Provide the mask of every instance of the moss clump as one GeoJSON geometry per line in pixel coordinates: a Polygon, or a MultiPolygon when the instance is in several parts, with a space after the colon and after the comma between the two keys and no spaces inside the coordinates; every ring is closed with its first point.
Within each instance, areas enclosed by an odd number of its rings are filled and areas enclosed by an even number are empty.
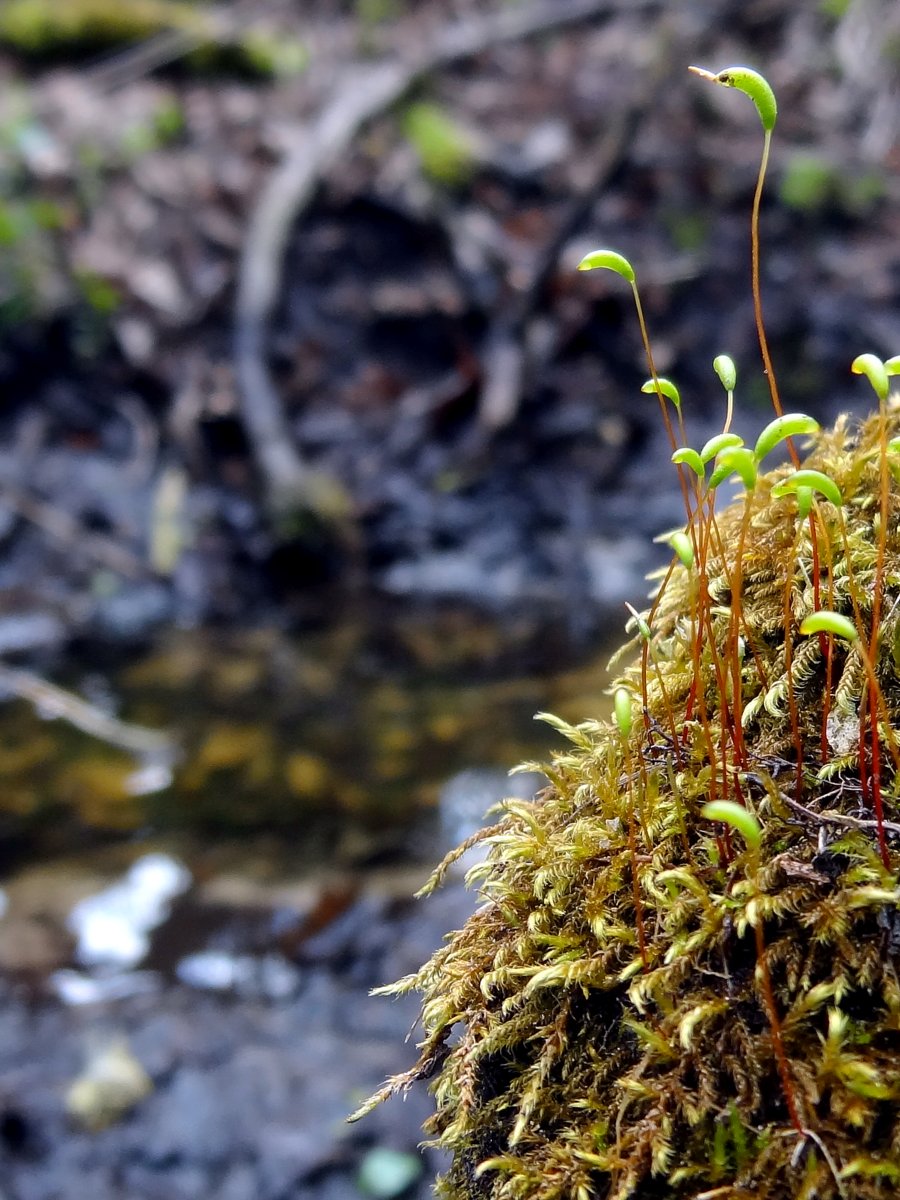
{"type": "Polygon", "coordinates": [[[303,42],[255,20],[251,23],[242,18],[231,22],[205,0],[4,0],[0,7],[0,46],[6,45],[22,54],[42,58],[53,58],[139,43],[161,34],[176,33],[184,36],[184,46],[171,52],[174,60],[185,55],[197,70],[238,70],[265,77],[300,74],[308,65],[308,53],[303,42]]]}
{"type": "Polygon", "coordinates": [[[208,27],[194,5],[183,0],[8,0],[0,14],[0,41],[29,53],[45,53],[68,46],[86,45],[91,46],[135,41],[169,29],[204,32],[208,27]]]}
{"type": "MultiPolygon", "coordinates": [[[[417,1063],[369,1102],[429,1079],[438,1105],[427,1129],[453,1156],[437,1194],[457,1200],[882,1200],[900,1193],[900,498],[895,485],[900,455],[900,404],[889,399],[889,375],[900,373],[900,355],[886,364],[866,353],[852,365],[874,385],[880,411],[859,427],[843,419],[828,433],[803,414],[782,414],[765,338],[756,269],[753,282],[757,330],[777,416],[752,450],[727,431],[736,372],[725,355],[715,361],[730,404],[727,429],[699,452],[687,446],[679,391],[656,374],[632,267],[621,255],[603,249],[585,257],[580,268],[613,270],[631,285],[653,380],[681,476],[687,523],[670,541],[676,553],[647,614],[633,614],[637,636],[616,693],[613,722],[555,723],[572,745],[544,768],[551,784],[536,802],[507,801],[505,818],[450,855],[426,889],[476,840],[488,843],[488,858],[471,872],[485,902],[420,971],[385,990],[422,993],[425,1036],[417,1063]],[[764,472],[761,463],[778,439],[814,432],[804,463],[789,442],[793,467],[764,472]],[[745,496],[720,513],[715,490],[732,473],[744,481],[745,496]]],[[[745,91],[761,109],[765,146],[751,221],[754,268],[758,262],[758,202],[777,105],[765,79],[744,67],[700,76],[745,91]]]]}
{"type": "MultiPolygon", "coordinates": [[[[884,796],[889,868],[881,862],[871,810],[870,751],[861,771],[858,744],[867,691],[861,649],[800,635],[800,622],[814,607],[814,547],[793,498],[770,498],[785,469],[761,476],[752,497],[743,555],[743,762],[735,763],[721,678],[731,633],[732,549],[746,520],[742,502],[717,517],[719,543],[706,560],[711,623],[700,644],[693,624],[701,572],[676,565],[653,613],[653,642],[623,678],[647,709],[626,739],[614,724],[595,721],[561,729],[573,746],[545,769],[552,783],[537,803],[508,802],[504,821],[482,833],[491,850],[478,874],[484,905],[419,972],[390,990],[421,990],[426,1037],[416,1066],[389,1084],[386,1093],[432,1078],[438,1109],[428,1129],[454,1156],[439,1196],[494,1199],[714,1197],[718,1200],[895,1196],[900,1185],[900,828],[894,797],[884,796]],[[709,797],[731,791],[755,812],[763,831],[759,853],[741,848],[700,814],[709,797]],[[791,1100],[779,1067],[777,1041],[783,1045],[791,1100]]],[[[846,421],[818,437],[805,466],[826,471],[843,493],[842,511],[820,504],[813,527],[832,558],[822,580],[832,607],[865,624],[871,615],[880,506],[879,446],[885,441],[882,417],[855,429],[846,421]]],[[[875,669],[891,725],[900,729],[900,535],[900,501],[892,494],[884,556],[883,622],[875,669]]],[[[883,787],[892,792],[895,771],[884,713],[878,725],[883,787]]],[[[900,433],[900,416],[890,412],[887,433],[900,433]]]]}

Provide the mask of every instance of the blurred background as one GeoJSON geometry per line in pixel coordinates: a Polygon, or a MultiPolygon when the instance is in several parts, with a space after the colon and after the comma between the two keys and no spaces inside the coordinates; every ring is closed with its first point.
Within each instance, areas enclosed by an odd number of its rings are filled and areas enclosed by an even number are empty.
{"type": "Polygon", "coordinates": [[[544,780],[537,770],[508,778],[509,767],[546,758],[557,735],[531,718],[543,709],[575,721],[608,712],[606,661],[661,554],[651,539],[679,522],[680,500],[656,401],[639,393],[647,374],[628,286],[611,273],[575,274],[580,256],[601,245],[626,253],[636,268],[659,370],[679,384],[692,445],[721,428],[725,397],[710,364],[723,351],[738,363],[737,429],[753,437],[772,412],[758,357],[749,286],[749,212],[762,143],[760,122],[746,98],[701,84],[685,68],[746,63],[766,72],[781,104],[762,218],[764,307],[784,408],[828,418],[868,408],[867,385],[848,372],[855,354],[900,351],[900,9],[889,0],[490,0],[4,0],[0,5],[0,1175],[0,1200],[217,1197],[231,1200],[428,1196],[439,1155],[417,1149],[427,1096],[388,1106],[357,1127],[342,1120],[385,1076],[411,1062],[415,1003],[368,999],[368,989],[413,970],[475,904],[458,875],[433,899],[411,901],[432,865],[506,795],[533,796],[544,780]]]}

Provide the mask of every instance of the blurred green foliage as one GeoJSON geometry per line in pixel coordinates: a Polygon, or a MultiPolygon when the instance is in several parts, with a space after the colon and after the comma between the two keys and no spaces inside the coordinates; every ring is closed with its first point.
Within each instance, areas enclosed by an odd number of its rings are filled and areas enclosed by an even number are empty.
{"type": "Polygon", "coordinates": [[[475,158],[470,139],[443,108],[432,102],[421,101],[411,104],[405,111],[402,121],[403,132],[415,150],[425,175],[434,182],[448,186],[458,185],[470,177],[475,167],[475,158]]]}
{"type": "Polygon", "coordinates": [[[81,46],[112,45],[140,40],[164,30],[179,28],[199,32],[205,28],[205,20],[193,4],[180,0],[7,0],[0,8],[0,40],[25,53],[44,53],[81,46]]]}
{"type": "Polygon", "coordinates": [[[141,42],[157,34],[173,30],[185,32],[197,45],[185,57],[199,70],[236,69],[265,77],[298,74],[307,67],[308,53],[301,40],[253,24],[233,32],[224,27],[216,14],[206,8],[205,0],[5,0],[0,6],[0,43],[28,56],[62,56],[141,42]]]}
{"type": "Polygon", "coordinates": [[[102,196],[112,173],[179,137],[185,120],[180,106],[172,96],[164,97],[144,121],[123,125],[112,142],[90,141],[61,151],[52,132],[40,121],[25,90],[7,96],[0,118],[0,294],[0,326],[50,318],[63,310],[75,312],[76,322],[90,329],[90,336],[80,339],[83,349],[97,350],[103,343],[108,320],[120,304],[119,292],[110,282],[91,272],[76,269],[69,262],[67,236],[85,221],[102,196]],[[60,157],[60,166],[45,177],[39,165],[48,158],[60,157]]]}
{"type": "Polygon", "coordinates": [[[357,19],[364,25],[374,25],[395,19],[403,14],[404,6],[403,0],[355,0],[354,8],[357,19]]]}
{"type": "Polygon", "coordinates": [[[882,176],[872,168],[854,174],[840,168],[821,155],[808,152],[796,152],[787,162],[779,184],[779,199],[785,206],[804,213],[818,212],[830,208],[853,214],[864,212],[884,196],[885,186],[882,176]]]}

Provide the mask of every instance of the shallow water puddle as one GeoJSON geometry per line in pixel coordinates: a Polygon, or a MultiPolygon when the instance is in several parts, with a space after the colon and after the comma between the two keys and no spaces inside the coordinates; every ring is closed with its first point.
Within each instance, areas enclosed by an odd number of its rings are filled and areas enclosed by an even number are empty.
{"type": "Polygon", "coordinates": [[[292,640],[272,631],[233,635],[174,631],[138,661],[108,672],[73,670],[65,683],[113,727],[108,740],[73,728],[58,706],[15,701],[0,707],[0,815],[7,838],[28,838],[39,856],[70,848],[73,833],[90,841],[171,831],[220,838],[266,833],[287,840],[292,862],[320,861],[323,839],[333,857],[353,862],[394,849],[403,857],[430,856],[430,847],[408,842],[407,833],[419,815],[437,809],[444,784],[464,768],[507,770],[524,759],[540,758],[554,743],[554,735],[532,719],[543,708],[577,720],[607,710],[605,650],[577,670],[537,671],[503,648],[499,632],[485,625],[411,628],[402,640],[357,623],[292,640]],[[118,746],[115,718],[169,736],[142,749],[118,746]]]}
{"type": "Polygon", "coordinates": [[[145,753],[122,749],[72,727],[51,701],[40,710],[20,699],[0,709],[0,819],[18,860],[0,883],[0,968],[53,978],[56,993],[71,1004],[139,991],[169,977],[206,990],[270,994],[289,992],[296,982],[285,966],[325,929],[362,903],[361,892],[407,897],[423,880],[423,871],[480,824],[487,809],[508,794],[529,797],[543,784],[541,775],[507,777],[510,765],[543,757],[558,739],[532,715],[547,708],[573,720],[608,711],[604,650],[582,668],[535,673],[533,648],[509,648],[490,625],[458,620],[442,626],[410,625],[402,637],[352,623],[292,641],[274,632],[222,635],[173,632],[139,660],[107,672],[73,672],[66,684],[115,729],[115,720],[170,734],[172,751],[151,738],[145,753]]]}

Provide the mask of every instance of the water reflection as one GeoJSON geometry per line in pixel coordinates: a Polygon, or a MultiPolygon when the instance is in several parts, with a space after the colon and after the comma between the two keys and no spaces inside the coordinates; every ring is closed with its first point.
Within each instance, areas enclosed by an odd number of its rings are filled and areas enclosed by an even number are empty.
{"type": "Polygon", "coordinates": [[[328,858],[342,865],[363,864],[389,856],[426,862],[455,842],[499,795],[524,793],[504,779],[506,770],[524,759],[541,758],[553,743],[553,735],[532,720],[536,710],[549,708],[573,720],[608,710],[604,650],[579,669],[548,670],[528,633],[501,632],[488,623],[454,617],[435,622],[409,622],[400,632],[351,621],[292,641],[274,630],[237,634],[171,632],[138,661],[105,671],[71,672],[65,684],[114,719],[170,734],[179,750],[171,761],[117,747],[72,727],[55,709],[40,714],[22,699],[0,709],[0,821],[8,837],[25,838],[32,853],[47,855],[70,849],[73,832],[95,842],[111,836],[186,835],[209,841],[264,836],[281,845],[293,868],[328,858]]]}

